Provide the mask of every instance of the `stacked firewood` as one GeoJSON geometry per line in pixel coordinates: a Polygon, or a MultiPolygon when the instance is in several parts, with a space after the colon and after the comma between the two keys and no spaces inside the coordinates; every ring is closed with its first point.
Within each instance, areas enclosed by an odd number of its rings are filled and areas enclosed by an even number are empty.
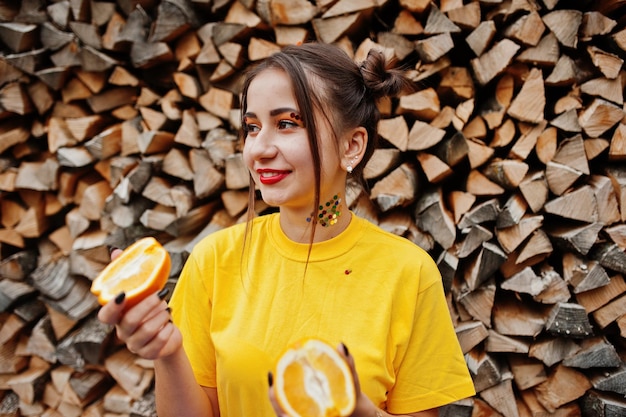
{"type": "MultiPolygon", "coordinates": [[[[427,249],[440,267],[457,331],[478,395],[444,408],[443,416],[622,416],[626,414],[626,123],[624,99],[626,44],[626,0],[613,0],[21,0],[0,3],[0,416],[154,416],[153,365],[128,352],[116,339],[113,330],[96,320],[97,303],[89,291],[90,282],[109,261],[109,246],[124,247],[141,236],[157,236],[173,257],[172,286],[192,246],[205,235],[244,220],[250,179],[242,161],[239,136],[239,92],[244,71],[283,46],[313,40],[338,44],[359,62],[371,48],[380,48],[407,70],[419,88],[418,92],[380,103],[382,143],[365,169],[368,189],[352,188],[347,202],[355,212],[427,249]]],[[[259,203],[258,214],[271,210],[259,203]]]]}

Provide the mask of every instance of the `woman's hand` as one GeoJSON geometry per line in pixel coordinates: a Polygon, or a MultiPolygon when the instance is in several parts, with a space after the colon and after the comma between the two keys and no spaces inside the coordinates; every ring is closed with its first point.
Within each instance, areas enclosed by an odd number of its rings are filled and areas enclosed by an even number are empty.
{"type": "Polygon", "coordinates": [[[377,409],[371,400],[361,391],[359,378],[356,369],[354,358],[349,352],[348,348],[342,343],[337,349],[341,355],[345,358],[349,365],[355,385],[356,401],[356,405],[352,417],[370,417],[378,416],[376,413],[377,409]]]}
{"type": "MultiPolygon", "coordinates": [[[[149,296],[128,310],[125,309],[124,295],[120,294],[116,299],[109,302],[101,308],[98,314],[98,319],[104,323],[115,325],[117,334],[120,340],[124,342],[130,351],[146,359],[158,359],[171,355],[182,346],[182,335],[176,326],[172,322],[166,302],[162,300],[167,294],[167,290],[149,296]]],[[[112,260],[121,254],[121,250],[115,248],[112,252],[112,260]]]]}

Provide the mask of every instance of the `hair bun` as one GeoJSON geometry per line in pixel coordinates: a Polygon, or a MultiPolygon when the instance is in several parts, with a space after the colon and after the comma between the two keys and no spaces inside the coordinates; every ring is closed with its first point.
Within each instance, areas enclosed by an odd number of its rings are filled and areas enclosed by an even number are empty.
{"type": "Polygon", "coordinates": [[[387,96],[397,96],[414,88],[412,81],[408,79],[403,71],[392,67],[392,63],[386,58],[383,51],[371,48],[365,60],[361,62],[360,69],[366,87],[374,98],[381,98],[387,96]]]}

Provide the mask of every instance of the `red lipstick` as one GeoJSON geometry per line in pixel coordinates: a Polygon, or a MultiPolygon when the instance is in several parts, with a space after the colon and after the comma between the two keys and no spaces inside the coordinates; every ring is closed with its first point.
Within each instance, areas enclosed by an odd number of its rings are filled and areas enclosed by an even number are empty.
{"type": "Polygon", "coordinates": [[[265,169],[260,169],[256,171],[259,175],[259,180],[262,184],[266,185],[270,185],[278,183],[290,174],[290,171],[280,171],[265,169]]]}

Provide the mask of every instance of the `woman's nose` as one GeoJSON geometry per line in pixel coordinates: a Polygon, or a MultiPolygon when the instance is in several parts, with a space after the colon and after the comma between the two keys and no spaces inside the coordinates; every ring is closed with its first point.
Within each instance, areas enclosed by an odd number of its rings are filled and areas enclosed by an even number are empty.
{"type": "Polygon", "coordinates": [[[248,137],[246,144],[251,157],[254,159],[261,159],[274,157],[277,153],[277,149],[274,142],[274,137],[270,129],[266,128],[261,128],[254,137],[248,137]]]}

